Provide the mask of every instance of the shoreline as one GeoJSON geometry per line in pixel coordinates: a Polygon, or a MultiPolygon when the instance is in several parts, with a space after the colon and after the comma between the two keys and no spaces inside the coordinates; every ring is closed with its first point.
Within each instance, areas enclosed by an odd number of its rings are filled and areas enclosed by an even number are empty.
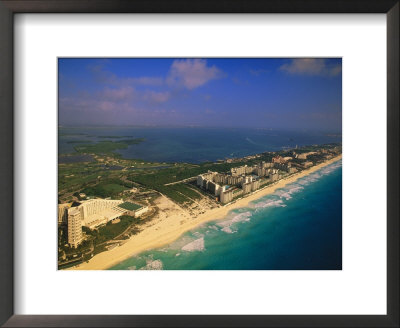
{"type": "Polygon", "coordinates": [[[292,175],[273,184],[258,190],[246,196],[224,206],[213,209],[206,212],[193,219],[184,221],[179,215],[169,217],[169,218],[148,227],[130,239],[124,244],[111,250],[100,253],[95,256],[89,261],[67,269],[65,270],[105,270],[133,256],[148,250],[158,248],[166,245],[174,241],[186,232],[191,230],[204,223],[217,220],[222,219],[231,211],[235,209],[245,207],[251,202],[265,196],[273,193],[278,189],[283,187],[324,167],[341,159],[343,155],[339,155],[327,161],[292,175]]]}

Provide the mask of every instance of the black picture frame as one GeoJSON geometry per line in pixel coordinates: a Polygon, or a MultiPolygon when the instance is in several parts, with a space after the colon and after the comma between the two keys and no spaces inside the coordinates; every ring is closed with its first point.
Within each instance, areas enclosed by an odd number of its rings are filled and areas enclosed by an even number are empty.
{"type": "Polygon", "coordinates": [[[0,0],[0,147],[1,151],[0,160],[0,206],[2,210],[0,220],[0,324],[6,327],[170,327],[218,327],[222,326],[243,327],[399,327],[399,138],[399,0],[272,0],[268,1],[250,0],[205,0],[199,1],[177,0],[64,0],[57,1],[51,0],[0,0]],[[385,13],[387,17],[387,315],[295,315],[291,316],[273,315],[242,316],[206,315],[187,316],[171,315],[148,316],[134,315],[108,316],[92,315],[14,315],[13,229],[13,208],[20,205],[14,202],[14,157],[13,70],[13,16],[18,13],[385,13]]]}

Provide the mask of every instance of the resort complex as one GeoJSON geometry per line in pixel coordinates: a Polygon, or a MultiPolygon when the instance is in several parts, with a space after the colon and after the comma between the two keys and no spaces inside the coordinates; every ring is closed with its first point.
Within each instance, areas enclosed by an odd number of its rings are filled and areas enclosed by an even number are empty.
{"type": "Polygon", "coordinates": [[[133,217],[139,217],[148,211],[148,207],[129,202],[125,202],[122,200],[91,199],[75,204],[60,204],[58,214],[59,215],[58,220],[59,225],[63,224],[67,226],[68,232],[68,244],[72,247],[76,248],[84,239],[82,231],[82,227],[86,227],[90,229],[95,229],[100,226],[104,225],[125,215],[133,217]]]}
{"type": "Polygon", "coordinates": [[[197,186],[208,191],[215,196],[217,200],[224,204],[231,202],[233,199],[257,190],[265,185],[279,180],[281,176],[280,172],[285,172],[289,174],[295,173],[297,169],[293,167],[290,162],[291,157],[282,158],[280,155],[272,159],[272,162],[262,162],[257,165],[249,166],[245,165],[233,168],[228,172],[221,173],[209,171],[197,176],[197,186]]]}

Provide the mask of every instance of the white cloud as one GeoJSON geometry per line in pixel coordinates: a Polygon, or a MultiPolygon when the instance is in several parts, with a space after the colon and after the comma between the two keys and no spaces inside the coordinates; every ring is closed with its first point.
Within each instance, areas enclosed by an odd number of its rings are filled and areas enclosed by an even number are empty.
{"type": "Polygon", "coordinates": [[[176,60],[172,63],[169,74],[166,81],[169,86],[179,86],[184,87],[190,90],[194,89],[203,85],[212,80],[217,79],[223,77],[223,72],[215,66],[207,66],[206,60],[198,59],[187,59],[185,60],[176,60]]]}
{"type": "Polygon", "coordinates": [[[159,77],[139,77],[137,78],[119,78],[117,83],[120,84],[131,84],[135,85],[152,86],[159,86],[163,85],[163,78],[159,77]]]}
{"type": "Polygon", "coordinates": [[[94,113],[100,117],[110,117],[106,115],[132,115],[138,112],[139,107],[142,111],[140,115],[158,114],[155,110],[166,110],[159,107],[177,95],[172,89],[181,87],[191,90],[199,87],[212,80],[220,78],[224,76],[221,70],[214,66],[208,66],[206,60],[196,59],[184,59],[173,61],[166,76],[162,77],[138,76],[140,77],[120,77],[115,74],[104,69],[104,63],[102,62],[95,66],[88,67],[94,75],[97,83],[96,90],[89,91],[81,90],[72,96],[60,98],[60,109],[65,112],[67,116],[77,112],[90,116],[94,113]],[[156,87],[155,91],[152,86],[156,87]]]}
{"type": "Polygon", "coordinates": [[[139,85],[148,86],[159,86],[163,85],[164,81],[163,77],[151,77],[147,76],[135,77],[127,77],[125,78],[119,77],[113,73],[104,69],[104,63],[102,62],[95,65],[88,66],[88,68],[92,73],[97,81],[100,83],[113,85],[117,86],[136,85],[141,86],[139,85]]]}
{"type": "Polygon", "coordinates": [[[101,97],[106,99],[109,100],[116,100],[114,101],[122,100],[126,100],[132,98],[134,95],[135,90],[131,87],[127,86],[126,87],[116,88],[118,89],[110,88],[105,88],[101,93],[101,97]]]}
{"type": "Polygon", "coordinates": [[[86,92],[82,92],[72,97],[66,97],[60,98],[60,109],[64,111],[72,111],[97,112],[95,113],[116,111],[119,112],[124,111],[126,112],[131,111],[139,106],[145,106],[145,104],[158,104],[166,102],[170,99],[170,92],[166,91],[162,92],[163,91],[158,92],[153,90],[147,90],[141,91],[129,86],[116,88],[106,87],[98,91],[92,93],[86,92]]]}
{"type": "Polygon", "coordinates": [[[140,86],[161,86],[165,84],[172,87],[181,86],[191,90],[201,86],[212,80],[220,78],[224,76],[223,72],[215,66],[207,66],[207,61],[200,59],[183,59],[181,60],[175,60],[172,64],[166,78],[158,77],[149,77],[149,76],[121,78],[110,72],[103,70],[103,67],[100,65],[92,67],[92,71],[95,75],[99,82],[119,86],[135,85],[140,86]]]}
{"type": "Polygon", "coordinates": [[[307,75],[337,76],[341,73],[341,64],[328,65],[325,59],[307,58],[303,58],[301,59],[292,59],[290,63],[286,63],[281,66],[280,70],[284,71],[290,74],[307,75]]]}
{"type": "Polygon", "coordinates": [[[145,100],[152,102],[160,103],[165,102],[170,98],[170,93],[166,91],[164,92],[158,92],[149,90],[144,93],[143,98],[145,100]]]}

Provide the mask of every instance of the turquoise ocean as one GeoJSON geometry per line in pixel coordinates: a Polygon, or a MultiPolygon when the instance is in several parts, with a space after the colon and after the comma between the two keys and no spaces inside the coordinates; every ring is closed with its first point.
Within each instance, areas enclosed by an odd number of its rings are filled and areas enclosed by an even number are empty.
{"type": "Polygon", "coordinates": [[[231,211],[226,217],[202,225],[186,233],[174,242],[164,247],[147,251],[132,257],[111,268],[111,270],[202,270],[341,270],[342,266],[342,160],[331,164],[276,191],[249,204],[249,206],[231,211]]]}

